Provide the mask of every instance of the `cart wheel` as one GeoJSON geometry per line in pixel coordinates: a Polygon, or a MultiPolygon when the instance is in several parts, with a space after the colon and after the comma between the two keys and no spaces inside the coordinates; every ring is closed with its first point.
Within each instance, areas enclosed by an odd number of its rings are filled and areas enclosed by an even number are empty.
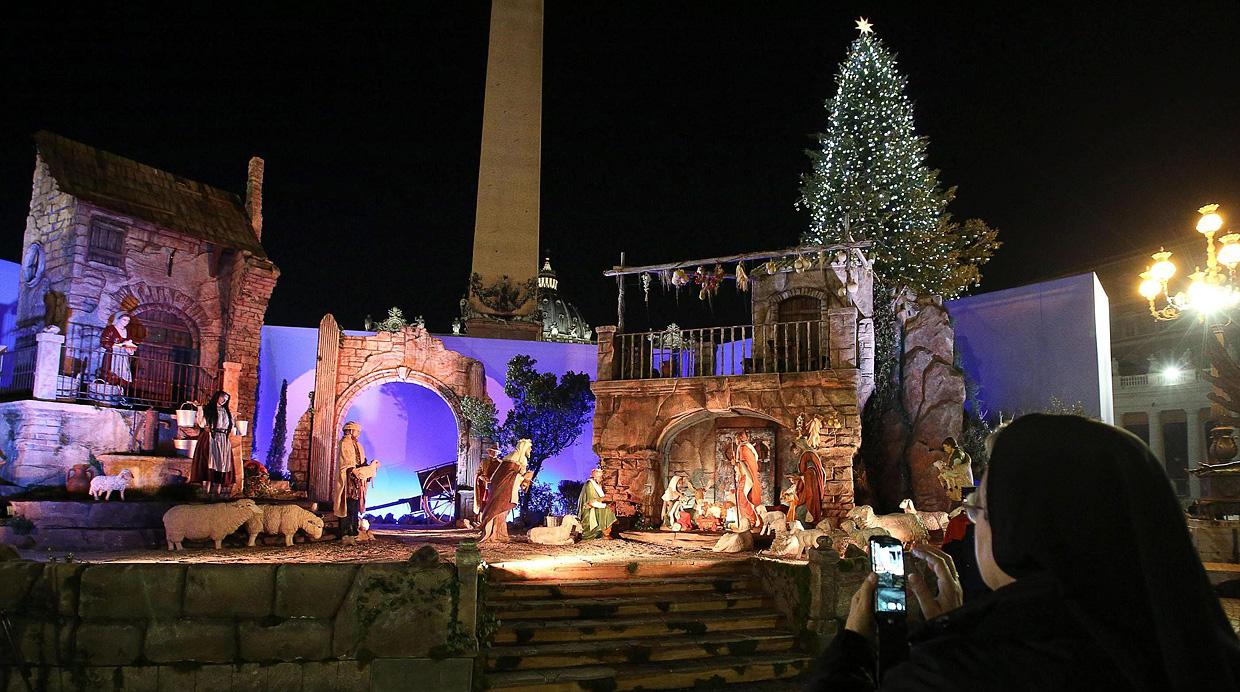
{"type": "Polygon", "coordinates": [[[455,472],[455,466],[433,470],[422,486],[422,508],[429,520],[438,524],[447,524],[453,520],[455,509],[455,492],[453,488],[453,476],[455,472]]]}

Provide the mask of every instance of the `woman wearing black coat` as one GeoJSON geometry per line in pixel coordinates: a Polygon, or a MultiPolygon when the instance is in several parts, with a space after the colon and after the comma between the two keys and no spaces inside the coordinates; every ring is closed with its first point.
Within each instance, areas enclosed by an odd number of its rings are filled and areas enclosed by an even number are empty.
{"type": "Polygon", "coordinates": [[[986,585],[995,590],[961,607],[960,585],[949,557],[929,545],[913,549],[933,568],[939,588],[937,596],[914,574],[909,583],[928,621],[912,638],[908,659],[888,670],[876,684],[872,574],[854,596],[846,627],[823,655],[818,674],[805,689],[814,691],[885,690],[1240,690],[1240,643],[1225,617],[1189,537],[1182,512],[1161,464],[1138,438],[1117,428],[1075,416],[1027,415],[998,432],[987,475],[967,506],[975,527],[977,562],[986,585]]]}

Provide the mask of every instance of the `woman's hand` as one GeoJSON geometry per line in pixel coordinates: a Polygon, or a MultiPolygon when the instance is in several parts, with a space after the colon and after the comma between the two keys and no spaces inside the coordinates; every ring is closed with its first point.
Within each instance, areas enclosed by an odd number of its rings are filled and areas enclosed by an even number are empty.
{"type": "Polygon", "coordinates": [[[913,546],[912,553],[926,561],[935,573],[938,585],[937,597],[931,593],[929,586],[919,573],[910,574],[909,584],[921,607],[925,619],[929,620],[959,608],[963,603],[963,594],[958,574],[951,557],[939,549],[923,542],[913,546]]]}
{"type": "Polygon", "coordinates": [[[876,587],[877,575],[871,572],[861,584],[852,597],[850,607],[850,611],[846,621],[845,629],[849,630],[861,635],[869,640],[873,640],[875,633],[875,622],[873,610],[873,600],[876,587]]]}

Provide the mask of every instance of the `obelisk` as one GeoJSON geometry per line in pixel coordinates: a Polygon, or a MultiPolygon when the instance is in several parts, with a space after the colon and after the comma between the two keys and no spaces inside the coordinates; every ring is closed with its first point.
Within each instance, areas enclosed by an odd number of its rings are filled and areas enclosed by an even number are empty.
{"type": "Polygon", "coordinates": [[[536,311],[535,280],[538,269],[539,246],[543,0],[493,0],[490,27],[471,278],[468,294],[461,306],[467,332],[472,336],[534,340],[542,331],[536,311]]]}

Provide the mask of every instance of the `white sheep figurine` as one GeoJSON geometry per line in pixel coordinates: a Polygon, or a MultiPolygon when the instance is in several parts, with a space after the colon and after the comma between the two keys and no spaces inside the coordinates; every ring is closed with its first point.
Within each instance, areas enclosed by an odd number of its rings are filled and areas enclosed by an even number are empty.
{"type": "Polygon", "coordinates": [[[869,553],[869,539],[875,536],[892,536],[888,530],[878,527],[863,529],[857,527],[856,523],[849,519],[841,523],[840,528],[832,532],[833,537],[838,544],[836,548],[842,552],[845,546],[850,543],[869,553]]]}
{"type": "Polygon", "coordinates": [[[263,512],[253,500],[245,499],[226,503],[175,505],[164,514],[163,521],[169,550],[183,550],[182,541],[187,538],[192,539],[212,539],[217,550],[222,548],[222,539],[235,531],[253,517],[262,518],[263,512]]]}
{"type": "Polygon", "coordinates": [[[830,535],[827,529],[805,529],[801,521],[794,521],[790,532],[790,540],[781,554],[787,556],[801,558],[807,557],[809,549],[816,548],[819,537],[830,535]]]}
{"type": "Polygon", "coordinates": [[[298,530],[302,530],[313,540],[321,539],[323,533],[324,523],[321,518],[299,506],[290,504],[259,505],[261,513],[246,520],[246,528],[249,535],[247,546],[254,547],[258,533],[278,534],[283,536],[285,546],[292,546],[294,536],[298,530]]]}
{"type": "Polygon", "coordinates": [[[926,526],[928,530],[946,530],[949,518],[947,512],[937,511],[920,511],[915,508],[913,499],[909,498],[902,501],[899,506],[905,514],[914,514],[918,516],[926,526]]]}
{"type": "Polygon", "coordinates": [[[787,530],[787,519],[785,513],[777,510],[767,510],[764,505],[759,505],[755,508],[760,519],[761,527],[759,534],[761,536],[772,534],[787,530]]]}
{"type": "Polygon", "coordinates": [[[97,501],[102,496],[105,501],[109,501],[112,491],[119,491],[120,500],[124,501],[126,488],[134,479],[133,473],[128,469],[124,469],[117,475],[112,476],[104,475],[96,476],[90,481],[89,492],[93,499],[97,501]]]}
{"type": "Polygon", "coordinates": [[[849,511],[846,518],[854,522],[859,529],[881,528],[886,529],[891,536],[906,544],[920,542],[929,540],[929,534],[927,528],[920,518],[915,514],[900,513],[896,514],[876,515],[871,507],[867,505],[860,505],[849,511]]]}
{"type": "Polygon", "coordinates": [[[566,515],[559,526],[551,527],[536,527],[529,530],[528,537],[531,543],[546,545],[573,545],[573,532],[581,533],[583,529],[577,516],[566,515]]]}

